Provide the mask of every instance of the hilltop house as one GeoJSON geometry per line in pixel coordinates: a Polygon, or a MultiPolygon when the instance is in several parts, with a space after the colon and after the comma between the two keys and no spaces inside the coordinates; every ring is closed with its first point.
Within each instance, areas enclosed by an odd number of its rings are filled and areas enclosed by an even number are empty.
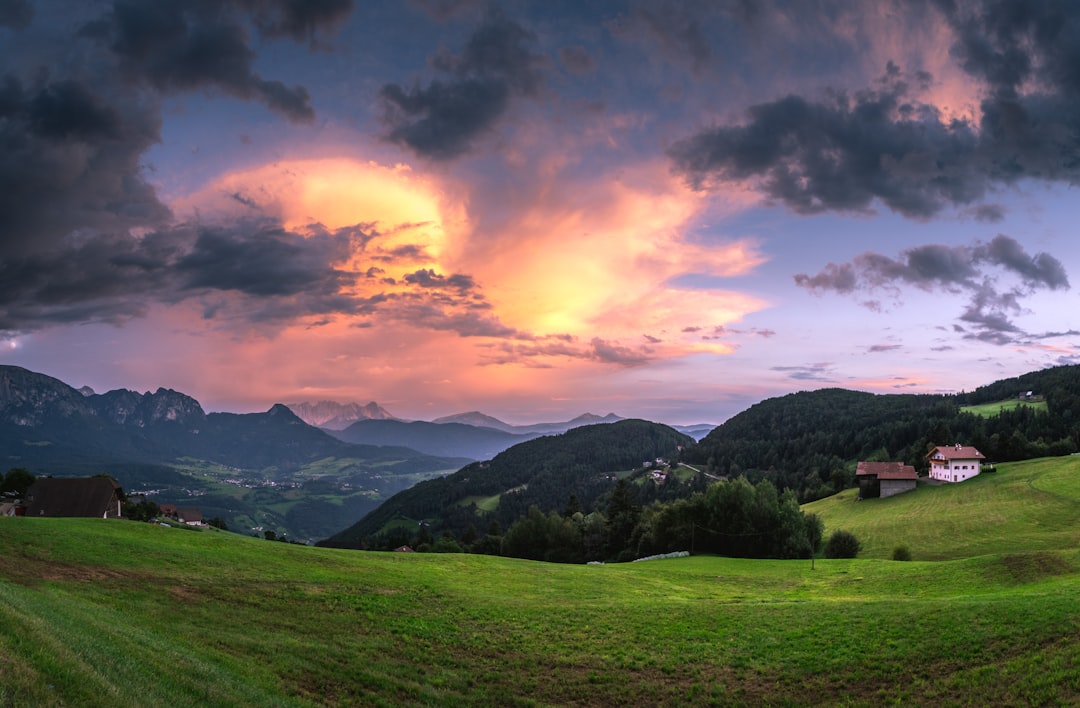
{"type": "Polygon", "coordinates": [[[856,476],[859,486],[859,497],[864,499],[877,497],[884,498],[916,489],[918,476],[914,467],[897,462],[859,461],[857,465],[856,476]]]}
{"type": "Polygon", "coordinates": [[[27,517],[80,517],[121,518],[121,487],[116,481],[108,477],[74,478],[60,478],[44,477],[36,480],[29,488],[25,500],[27,517]]]}
{"type": "Polygon", "coordinates": [[[945,482],[961,482],[976,476],[980,473],[981,465],[986,457],[975,448],[957,443],[953,446],[937,446],[927,454],[930,466],[929,475],[931,479],[939,480],[945,482]]]}

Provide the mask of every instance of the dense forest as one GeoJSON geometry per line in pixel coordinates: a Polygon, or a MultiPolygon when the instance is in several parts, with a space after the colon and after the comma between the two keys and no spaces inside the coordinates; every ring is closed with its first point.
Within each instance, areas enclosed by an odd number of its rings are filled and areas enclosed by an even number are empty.
{"type": "Polygon", "coordinates": [[[1080,366],[1064,366],[1031,373],[955,395],[881,395],[838,389],[802,392],[763,401],[724,423],[693,447],[684,450],[681,459],[722,477],[746,476],[751,482],[766,478],[782,489],[792,489],[803,502],[827,496],[851,485],[858,460],[900,460],[925,472],[927,451],[935,445],[961,443],[977,447],[991,462],[1070,454],[1080,449],[1080,366]],[[1017,399],[1029,393],[1046,402],[1046,410],[1023,406],[987,417],[961,411],[963,406],[1017,399]]]}

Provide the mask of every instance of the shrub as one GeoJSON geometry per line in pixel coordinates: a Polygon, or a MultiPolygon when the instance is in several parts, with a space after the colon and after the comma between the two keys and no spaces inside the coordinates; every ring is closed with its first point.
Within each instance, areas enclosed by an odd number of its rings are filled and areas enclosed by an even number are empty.
{"type": "Polygon", "coordinates": [[[892,558],[895,561],[910,561],[912,558],[909,548],[905,545],[898,545],[893,549],[892,558]]]}
{"type": "Polygon", "coordinates": [[[841,558],[856,558],[861,549],[861,545],[857,538],[852,533],[842,530],[837,530],[831,534],[825,546],[824,552],[826,558],[834,559],[841,558]]]}

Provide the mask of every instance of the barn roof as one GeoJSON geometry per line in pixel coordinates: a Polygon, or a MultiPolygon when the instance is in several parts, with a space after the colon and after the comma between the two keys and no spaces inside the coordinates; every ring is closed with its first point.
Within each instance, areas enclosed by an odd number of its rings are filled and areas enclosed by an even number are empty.
{"type": "Polygon", "coordinates": [[[120,488],[116,481],[107,477],[73,478],[62,478],[44,477],[36,480],[29,489],[26,496],[27,516],[65,517],[102,517],[109,513],[116,514],[117,494],[120,488]]]}
{"type": "Polygon", "coordinates": [[[917,479],[917,473],[914,467],[900,462],[859,461],[857,465],[856,476],[874,476],[880,479],[917,479]]]}

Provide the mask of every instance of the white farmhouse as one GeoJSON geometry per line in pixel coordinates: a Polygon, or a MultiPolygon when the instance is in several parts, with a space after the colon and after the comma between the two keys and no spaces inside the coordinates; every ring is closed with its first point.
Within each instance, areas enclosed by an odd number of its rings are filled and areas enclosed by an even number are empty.
{"type": "Polygon", "coordinates": [[[985,456],[972,446],[963,446],[959,443],[953,446],[936,446],[927,456],[929,463],[929,478],[945,482],[961,482],[978,475],[985,456]]]}

